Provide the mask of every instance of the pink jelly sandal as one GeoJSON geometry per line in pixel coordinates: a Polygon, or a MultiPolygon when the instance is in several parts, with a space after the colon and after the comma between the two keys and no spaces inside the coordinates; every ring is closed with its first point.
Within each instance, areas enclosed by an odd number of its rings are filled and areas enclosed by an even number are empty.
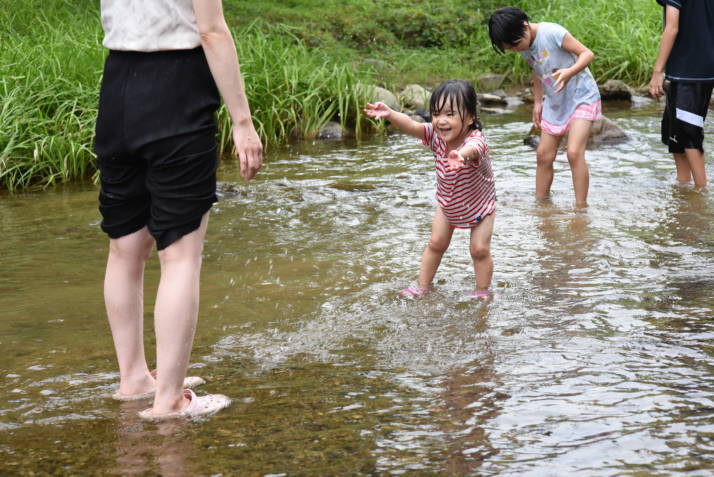
{"type": "Polygon", "coordinates": [[[427,288],[413,287],[410,286],[400,291],[400,295],[404,297],[411,298],[415,298],[420,297],[424,295],[429,291],[427,288]]]}
{"type": "MultiPolygon", "coordinates": [[[[155,390],[153,390],[142,394],[130,395],[123,395],[120,391],[116,391],[112,396],[112,399],[119,401],[134,401],[138,400],[149,399],[153,397],[155,393],[155,390]]],[[[193,388],[206,383],[203,378],[196,376],[186,376],[183,382],[183,388],[193,388]]],[[[156,379],[156,370],[152,370],[150,374],[156,379]]]]}
{"type": "Polygon", "coordinates": [[[492,297],[492,293],[488,290],[477,290],[472,292],[466,297],[476,299],[480,301],[485,301],[491,298],[492,297]]]}
{"type": "Polygon", "coordinates": [[[139,417],[145,420],[152,421],[161,421],[179,418],[187,418],[189,419],[201,416],[209,416],[227,407],[231,404],[231,399],[224,395],[218,394],[211,394],[198,397],[191,389],[184,389],[184,396],[189,400],[189,404],[181,411],[169,413],[158,416],[152,415],[152,408],[148,408],[138,413],[139,417]]]}

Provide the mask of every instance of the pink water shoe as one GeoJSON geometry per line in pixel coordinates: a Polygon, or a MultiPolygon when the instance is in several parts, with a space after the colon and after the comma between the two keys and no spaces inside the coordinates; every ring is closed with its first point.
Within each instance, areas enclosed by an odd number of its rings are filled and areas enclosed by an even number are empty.
{"type": "Polygon", "coordinates": [[[406,298],[416,298],[420,297],[424,295],[429,291],[427,288],[415,287],[410,286],[400,291],[400,295],[406,298]]]}
{"type": "Polygon", "coordinates": [[[481,301],[486,301],[490,299],[493,295],[491,291],[487,290],[476,290],[467,295],[468,298],[475,299],[481,301]]]}

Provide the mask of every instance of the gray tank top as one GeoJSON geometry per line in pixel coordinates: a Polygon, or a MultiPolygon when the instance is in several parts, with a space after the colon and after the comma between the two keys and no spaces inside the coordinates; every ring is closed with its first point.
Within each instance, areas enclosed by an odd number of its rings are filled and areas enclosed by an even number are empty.
{"type": "Polygon", "coordinates": [[[542,116],[549,123],[559,125],[565,123],[579,106],[591,104],[600,100],[599,90],[590,70],[586,68],[570,79],[566,87],[557,94],[553,86],[555,81],[552,75],[554,71],[572,66],[577,59],[576,55],[562,48],[562,43],[568,30],[557,24],[542,22],[538,24],[538,30],[533,43],[529,49],[520,53],[533,69],[544,86],[545,98],[542,116]]]}

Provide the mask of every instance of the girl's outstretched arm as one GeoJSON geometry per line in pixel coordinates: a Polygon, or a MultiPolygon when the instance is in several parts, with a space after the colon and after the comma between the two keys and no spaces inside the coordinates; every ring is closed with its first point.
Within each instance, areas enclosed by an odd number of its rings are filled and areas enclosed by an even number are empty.
{"type": "Polygon", "coordinates": [[[405,133],[420,139],[424,139],[424,129],[423,124],[413,120],[404,114],[393,110],[385,104],[381,102],[374,104],[368,104],[364,111],[369,117],[380,119],[386,119],[399,130],[405,133]]]}
{"type": "Polygon", "coordinates": [[[665,27],[660,40],[659,48],[657,58],[653,70],[649,87],[650,95],[656,98],[664,94],[665,67],[674,44],[678,33],[679,23],[679,9],[678,9],[667,4],[665,11],[665,27]]]}
{"type": "Polygon", "coordinates": [[[594,59],[594,53],[586,47],[575,38],[570,33],[566,33],[561,46],[565,50],[576,55],[577,59],[575,63],[568,68],[558,70],[553,73],[553,78],[556,80],[554,84],[556,93],[562,91],[570,79],[589,65],[594,59]]]}

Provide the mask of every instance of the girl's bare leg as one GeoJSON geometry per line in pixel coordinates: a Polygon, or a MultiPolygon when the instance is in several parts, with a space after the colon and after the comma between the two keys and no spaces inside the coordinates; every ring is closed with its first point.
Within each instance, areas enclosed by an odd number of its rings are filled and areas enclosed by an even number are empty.
{"type": "Polygon", "coordinates": [[[536,154],[537,161],[536,178],[536,200],[542,200],[550,198],[551,187],[554,176],[554,169],[553,165],[556,158],[558,148],[563,136],[555,136],[542,132],[540,142],[536,154]]]}
{"type": "Polygon", "coordinates": [[[423,253],[420,268],[418,283],[419,287],[424,288],[429,288],[440,264],[442,258],[450,243],[454,229],[448,222],[440,206],[437,206],[432,225],[431,235],[428,244],[423,253]]]}
{"type": "Polygon", "coordinates": [[[589,188],[589,170],[585,158],[585,152],[593,121],[581,119],[576,119],[571,122],[568,135],[567,156],[570,165],[573,184],[576,201],[576,205],[581,206],[587,205],[587,199],[589,188]]]}
{"type": "Polygon", "coordinates": [[[494,225],[495,213],[492,213],[484,219],[476,226],[471,229],[470,244],[470,252],[473,262],[476,281],[476,291],[483,291],[488,290],[491,284],[493,272],[493,261],[490,250],[491,240],[494,225]]]}
{"type": "Polygon", "coordinates": [[[144,354],[143,327],[143,300],[144,268],[155,242],[145,227],[136,232],[116,239],[110,239],[109,251],[104,284],[105,305],[111,330],[120,371],[120,392],[124,395],[134,395],[147,393],[154,389],[154,380],[149,371],[144,354]]]}
{"type": "Polygon", "coordinates": [[[159,415],[179,411],[185,407],[188,403],[183,394],[182,387],[190,357],[198,314],[199,296],[199,284],[203,246],[208,220],[206,212],[198,229],[184,236],[159,252],[161,267],[161,275],[155,309],[155,324],[157,355],[157,368],[156,393],[152,414],[159,415]]]}

